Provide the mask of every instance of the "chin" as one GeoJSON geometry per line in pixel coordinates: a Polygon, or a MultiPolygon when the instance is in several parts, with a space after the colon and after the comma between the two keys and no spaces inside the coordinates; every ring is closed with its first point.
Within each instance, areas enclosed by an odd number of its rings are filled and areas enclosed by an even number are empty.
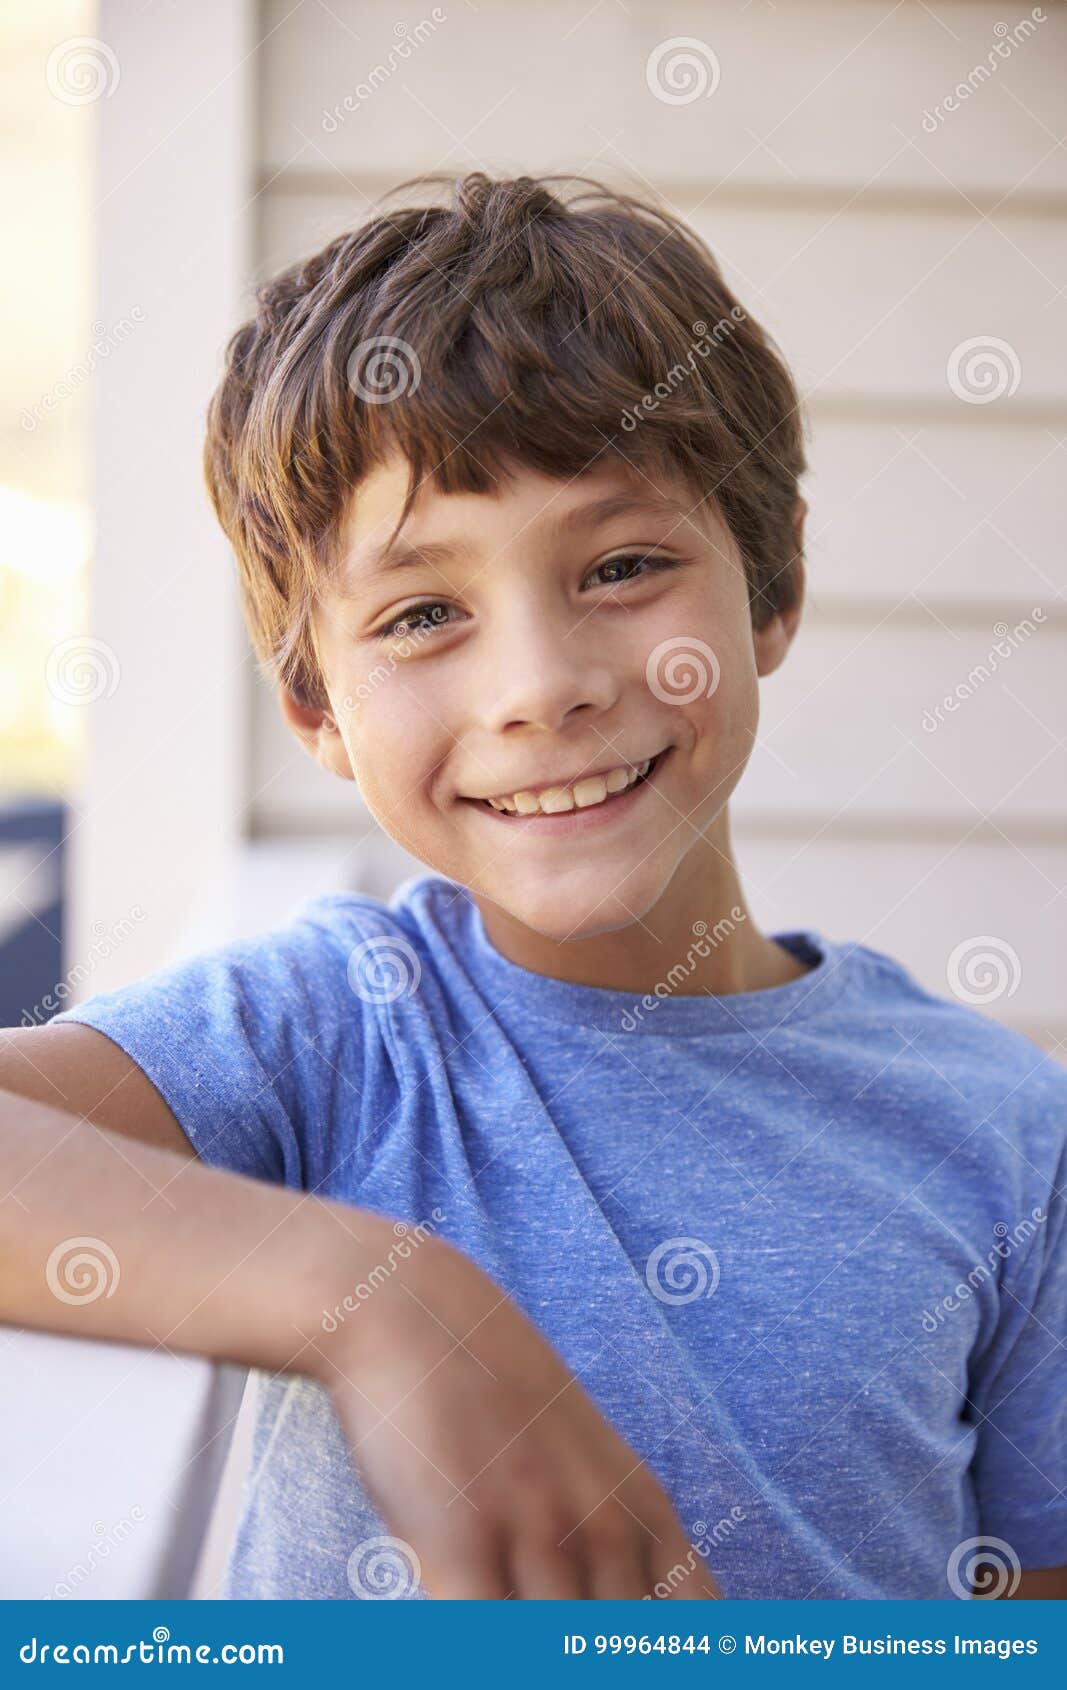
{"type": "Polygon", "coordinates": [[[538,889],[517,886],[499,889],[492,897],[515,919],[544,938],[556,942],[574,942],[631,927],[653,909],[666,887],[662,877],[649,872],[650,865],[643,865],[628,877],[609,882],[603,868],[560,877],[538,889]]]}

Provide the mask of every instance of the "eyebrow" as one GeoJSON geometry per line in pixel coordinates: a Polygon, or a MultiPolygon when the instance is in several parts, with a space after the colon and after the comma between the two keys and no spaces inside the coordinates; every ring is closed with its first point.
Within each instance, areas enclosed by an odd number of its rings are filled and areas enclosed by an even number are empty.
{"type": "MultiPolygon", "coordinates": [[[[622,516],[674,517],[678,521],[689,521],[700,507],[702,500],[688,508],[683,502],[650,492],[623,492],[599,497],[569,511],[546,518],[542,531],[551,543],[577,528],[589,531],[622,516]]],[[[361,588],[396,570],[414,567],[442,567],[458,561],[470,560],[470,549],[465,545],[452,545],[445,542],[427,542],[420,544],[399,539],[370,548],[358,557],[359,547],[349,559],[344,572],[343,598],[354,598],[361,588]]]]}

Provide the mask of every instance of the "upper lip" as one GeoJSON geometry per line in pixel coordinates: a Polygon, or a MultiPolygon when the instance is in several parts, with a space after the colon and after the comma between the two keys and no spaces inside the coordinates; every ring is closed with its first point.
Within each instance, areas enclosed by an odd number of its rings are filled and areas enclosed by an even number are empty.
{"type": "Polygon", "coordinates": [[[668,748],[662,746],[659,751],[635,758],[617,757],[611,761],[606,761],[594,768],[582,768],[577,772],[563,777],[547,776],[535,780],[527,779],[514,784],[498,786],[491,793],[480,795],[480,801],[486,801],[491,797],[496,798],[509,796],[522,791],[539,791],[554,787],[561,788],[572,787],[582,781],[604,775],[619,767],[636,768],[643,762],[653,760],[668,748]]]}

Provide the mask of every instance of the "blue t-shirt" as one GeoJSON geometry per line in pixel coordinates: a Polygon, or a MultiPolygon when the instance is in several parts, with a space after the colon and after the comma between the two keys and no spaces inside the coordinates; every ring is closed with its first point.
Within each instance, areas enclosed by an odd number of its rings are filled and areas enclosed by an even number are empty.
{"type": "MultiPolygon", "coordinates": [[[[307,898],[279,928],[177,964],[59,1015],[100,1028],[147,1073],[206,1162],[379,1211],[409,1226],[408,1250],[431,1230],[462,1248],[506,1289],[560,1353],[607,1418],[659,1476],[687,1533],[729,1598],[949,1598],[961,1588],[976,1538],[1001,1540],[993,1556],[1033,1567],[1067,1563],[1067,1249],[1065,1243],[1067,1073],[1026,1039],[920,987],[902,966],[874,950],[804,932],[774,934],[810,971],[779,988],[737,995],[630,994],[541,976],[509,962],[489,943],[476,904],[458,885],[428,873],[406,883],[389,903],[345,892],[307,898]]],[[[374,1559],[389,1528],[366,1499],[326,1390],[307,1378],[260,1373],[254,1448],[224,1592],[231,1598],[348,1598],[376,1593],[374,1559]]]]}

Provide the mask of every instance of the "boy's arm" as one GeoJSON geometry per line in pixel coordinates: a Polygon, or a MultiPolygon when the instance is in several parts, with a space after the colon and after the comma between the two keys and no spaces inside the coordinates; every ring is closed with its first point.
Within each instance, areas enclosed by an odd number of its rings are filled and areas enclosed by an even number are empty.
{"type": "Polygon", "coordinates": [[[411,1546],[429,1594],[440,1597],[641,1597],[661,1586],[675,1599],[719,1594],[684,1535],[660,1483],[604,1419],[561,1360],[501,1289],[468,1258],[439,1238],[428,1238],[381,1284],[379,1271],[397,1237],[391,1221],[374,1213],[207,1166],[198,1159],[140,1142],[30,1099],[0,1090],[0,1322],[182,1351],[270,1370],[307,1373],[327,1388],[366,1487],[392,1531],[411,1546]],[[378,1288],[329,1334],[322,1319],[368,1282],[378,1288]]]}
{"type": "Polygon", "coordinates": [[[109,1130],[191,1157],[197,1153],[167,1103],[143,1071],[112,1038],[90,1026],[73,1021],[54,1025],[0,1029],[0,1092],[7,1091],[70,1112],[109,1130]]]}

